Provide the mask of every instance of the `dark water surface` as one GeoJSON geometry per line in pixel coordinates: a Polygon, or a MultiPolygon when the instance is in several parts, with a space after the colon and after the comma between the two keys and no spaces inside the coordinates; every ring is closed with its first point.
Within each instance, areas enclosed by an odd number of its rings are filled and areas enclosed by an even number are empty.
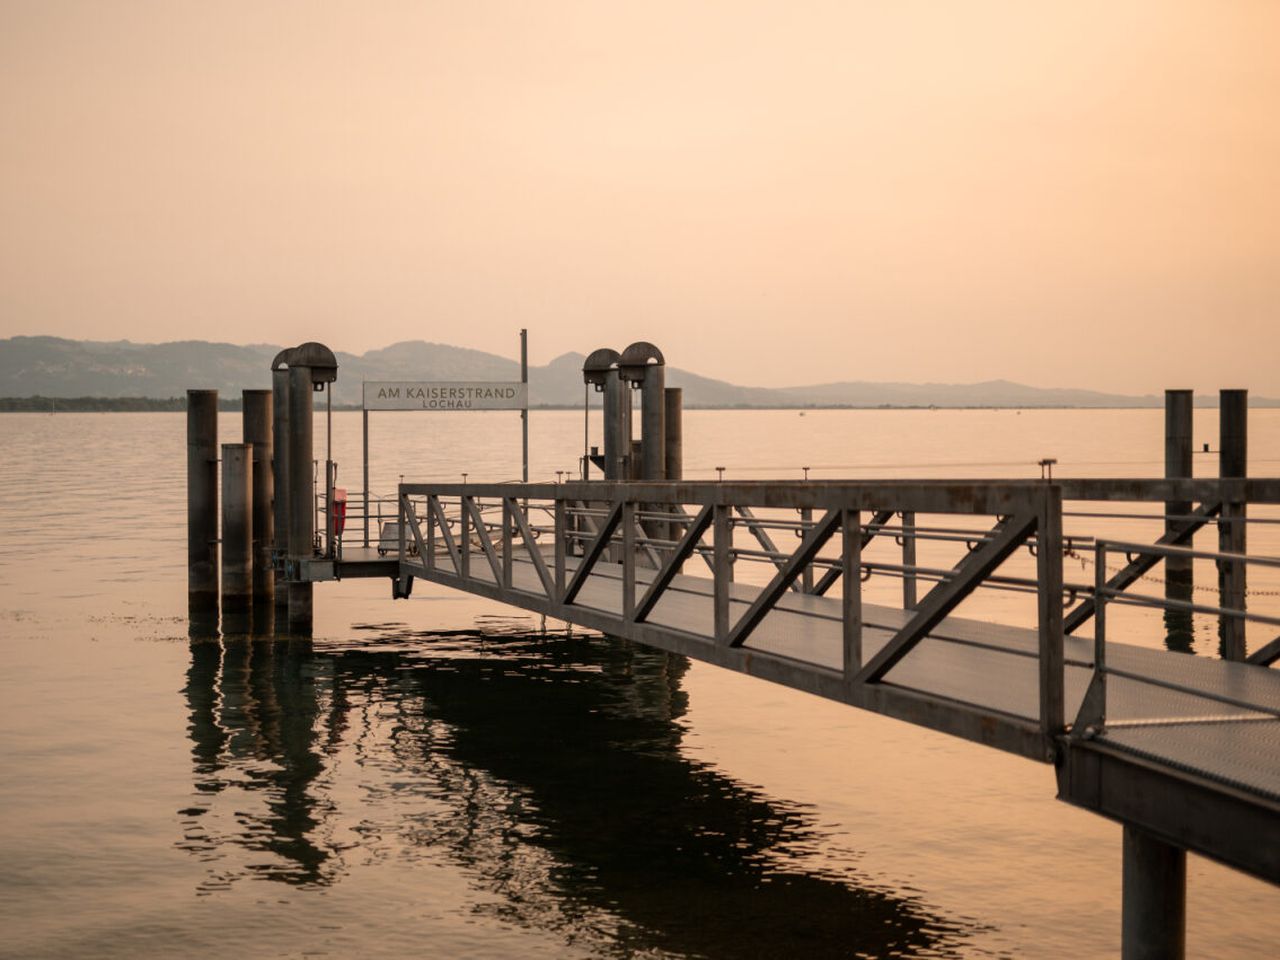
{"type": "MultiPolygon", "coordinates": [[[[412,600],[393,603],[383,582],[318,586],[315,641],[236,637],[189,641],[185,619],[184,419],[179,415],[0,416],[0,508],[0,854],[0,957],[562,957],[1104,957],[1118,947],[1119,828],[1056,802],[1050,768],[664,654],[539,622],[491,604],[419,584],[412,600]]],[[[931,418],[926,412],[687,413],[691,473],[751,457],[776,475],[810,460],[837,475],[1028,475],[1037,456],[1058,454],[1068,472],[1146,475],[1159,472],[1161,412],[971,412],[931,418]]],[[[392,488],[401,470],[413,478],[507,477],[518,469],[518,423],[492,417],[483,451],[448,416],[375,420],[374,487],[392,488]]],[[[1195,956],[1272,957],[1280,937],[1280,897],[1273,888],[1193,857],[1189,869],[1189,939],[1195,956]]],[[[582,421],[570,413],[533,414],[535,478],[573,465],[582,421]]],[[[1256,411],[1251,441],[1255,474],[1276,473],[1280,417],[1256,411]]],[[[358,474],[359,415],[334,423],[338,458],[352,477],[358,474]]],[[[1188,644],[1199,654],[1213,651],[1212,626],[1195,623],[1188,644]]],[[[238,440],[238,418],[225,416],[223,440],[238,440]]]]}

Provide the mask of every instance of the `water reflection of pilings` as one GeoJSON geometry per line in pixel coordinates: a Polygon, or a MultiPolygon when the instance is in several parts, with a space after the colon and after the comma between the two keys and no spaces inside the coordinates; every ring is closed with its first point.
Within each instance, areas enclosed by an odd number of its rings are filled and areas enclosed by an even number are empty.
{"type": "MultiPolygon", "coordinates": [[[[1193,615],[1190,611],[1184,609],[1164,608],[1163,619],[1165,627],[1165,641],[1167,649],[1173,652],[1194,653],[1193,615]]],[[[1165,595],[1167,599],[1189,603],[1193,598],[1194,583],[1192,570],[1189,562],[1178,565],[1169,564],[1165,572],[1165,595]]]]}
{"type": "Polygon", "coordinates": [[[197,801],[183,812],[185,835],[183,845],[211,862],[210,888],[233,880],[221,866],[229,847],[274,853],[277,859],[253,867],[254,874],[289,883],[326,883],[336,871],[334,854],[315,838],[329,808],[314,786],[324,767],[314,733],[320,706],[313,672],[316,662],[308,642],[259,640],[243,637],[193,642],[186,689],[197,801]],[[233,810],[216,810],[216,797],[223,793],[248,794],[261,808],[255,811],[253,802],[237,802],[233,810]]]}
{"type": "Polygon", "coordinates": [[[763,795],[682,754],[685,659],[599,638],[414,634],[373,629],[373,639],[325,654],[294,643],[193,644],[188,688],[196,788],[215,807],[217,793],[233,786],[265,794],[269,815],[241,819],[242,831],[220,836],[206,830],[202,842],[272,850],[280,866],[251,872],[287,882],[330,883],[339,879],[337,848],[323,839],[341,827],[360,828],[366,855],[437,862],[442,856],[465,868],[472,882],[502,898],[492,910],[508,922],[553,931],[605,954],[665,950],[680,955],[731,957],[807,954],[818,956],[948,954],[964,929],[929,912],[917,899],[862,884],[847,868],[814,867],[826,845],[807,810],[763,795]],[[362,807],[341,812],[324,798],[326,757],[342,753],[361,779],[362,807]]]}
{"type": "Polygon", "coordinates": [[[530,882],[517,865],[490,858],[491,883],[514,894],[508,912],[526,918],[555,916],[552,905],[589,905],[620,918],[620,935],[635,946],[700,956],[747,957],[807,953],[818,956],[885,955],[938,946],[955,928],[926,913],[917,902],[803,865],[824,841],[804,809],[774,800],[682,755],[684,695],[677,687],[688,661],[619,642],[564,641],[536,648],[514,637],[498,657],[461,660],[444,669],[414,671],[428,715],[446,721],[452,734],[432,751],[514,787],[520,804],[508,815],[474,817],[472,805],[458,806],[459,829],[447,831],[461,857],[473,846],[494,850],[512,846],[510,836],[546,852],[554,865],[546,880],[530,882]],[[515,673],[507,666],[513,658],[525,668],[515,673]]]}

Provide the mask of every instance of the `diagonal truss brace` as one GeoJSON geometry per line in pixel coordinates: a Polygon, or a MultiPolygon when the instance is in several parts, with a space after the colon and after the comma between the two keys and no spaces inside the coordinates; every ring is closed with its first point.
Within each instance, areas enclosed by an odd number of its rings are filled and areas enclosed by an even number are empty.
{"type": "Polygon", "coordinates": [[[656,577],[650,584],[644,595],[636,607],[633,618],[637,622],[643,622],[652,611],[661,596],[670,584],[682,564],[693,551],[712,521],[713,507],[709,504],[704,506],[689,526],[673,552],[662,565],[656,577]]]}
{"type": "MultiPolygon", "coordinates": [[[[1163,535],[1154,544],[1158,546],[1178,546],[1186,544],[1196,532],[1208,524],[1212,518],[1222,512],[1222,502],[1205,502],[1193,512],[1194,519],[1163,535]]],[[[1130,562],[1107,582],[1107,588],[1113,590],[1126,590],[1164,559],[1160,554],[1143,554],[1130,562]]],[[[1063,629],[1065,634],[1071,634],[1094,616],[1095,602],[1091,597],[1083,600],[1064,618],[1063,629]]]]}
{"type": "Polygon", "coordinates": [[[1280,660],[1280,637],[1277,637],[1247,657],[1245,662],[1266,667],[1280,660]]]}
{"type": "Polygon", "coordinates": [[[735,626],[730,629],[724,641],[729,647],[740,647],[795,580],[811,562],[841,524],[841,510],[835,509],[827,512],[807,533],[796,552],[792,554],[766,587],[757,596],[735,626]]]}
{"type": "Polygon", "coordinates": [[[610,512],[601,525],[599,531],[576,570],[565,592],[562,603],[567,604],[572,603],[582,588],[596,563],[610,542],[622,519],[623,501],[619,500],[612,505],[610,512]]]}
{"type": "Polygon", "coordinates": [[[461,576],[462,566],[459,548],[450,530],[447,518],[437,497],[431,495],[428,499],[432,517],[429,522],[437,524],[457,576],[461,576]]]}
{"type": "Polygon", "coordinates": [[[513,518],[523,540],[532,562],[548,598],[555,598],[555,590],[553,578],[541,553],[538,549],[524,511],[520,507],[515,498],[505,498],[507,503],[509,515],[513,518]]]}
{"type": "MultiPolygon", "coordinates": [[[[748,506],[737,506],[736,509],[740,516],[750,522],[746,525],[751,533],[764,550],[770,553],[779,553],[777,546],[764,527],[755,522],[757,519],[753,511],[748,506]]],[[[786,561],[780,557],[776,557],[771,559],[778,570],[783,569],[786,561]]],[[[801,584],[793,580],[789,588],[797,593],[801,591],[801,584]]]]}
{"type": "MultiPolygon", "coordinates": [[[[872,518],[863,528],[861,547],[865,548],[879,533],[881,527],[892,519],[895,511],[889,510],[881,510],[875,512],[872,518]]],[[[813,587],[813,595],[822,596],[842,577],[843,569],[838,566],[826,571],[813,587]]]]}
{"type": "Polygon", "coordinates": [[[1036,526],[1037,518],[1033,512],[1002,519],[989,533],[987,539],[956,566],[952,577],[938,584],[921,600],[912,617],[876,655],[869,660],[853,678],[853,684],[877,682],[931,631],[947,617],[970,593],[1024,542],[1036,526]]]}
{"type": "MultiPolygon", "coordinates": [[[[428,554],[422,536],[418,519],[411,498],[407,495],[401,495],[403,517],[412,533],[420,557],[425,565],[428,554]]],[[[403,554],[400,559],[403,563],[403,554]]]]}
{"type": "Polygon", "coordinates": [[[471,519],[473,528],[476,532],[477,538],[489,564],[496,584],[500,585],[504,582],[503,569],[488,533],[487,526],[473,498],[464,495],[461,503],[471,519]]]}

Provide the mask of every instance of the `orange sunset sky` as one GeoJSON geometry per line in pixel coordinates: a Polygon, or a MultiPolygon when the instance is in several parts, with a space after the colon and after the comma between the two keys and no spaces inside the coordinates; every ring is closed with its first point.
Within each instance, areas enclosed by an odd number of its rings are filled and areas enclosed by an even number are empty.
{"type": "Polygon", "coordinates": [[[848,379],[964,382],[992,378],[1130,392],[1237,386],[1280,397],[1280,4],[1270,0],[1059,2],[565,2],[0,0],[0,335],[52,334],[76,338],[290,343],[313,338],[355,353],[404,339],[428,339],[514,355],[518,327],[530,328],[532,361],[651,338],[675,365],[746,384],[781,385],[848,379]]]}

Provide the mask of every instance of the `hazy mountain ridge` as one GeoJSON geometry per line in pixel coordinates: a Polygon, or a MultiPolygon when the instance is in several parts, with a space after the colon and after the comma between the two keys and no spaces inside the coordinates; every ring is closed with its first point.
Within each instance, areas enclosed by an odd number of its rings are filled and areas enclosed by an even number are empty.
{"type": "MultiPolygon", "coordinates": [[[[146,345],[124,341],[76,341],[53,337],[15,337],[0,341],[0,397],[45,397],[158,398],[183,397],[187,388],[212,388],[237,399],[242,389],[270,387],[270,362],[282,347],[268,344],[239,345],[191,340],[146,345]]],[[[684,388],[686,407],[912,406],[917,407],[1158,407],[1164,398],[1152,395],[1134,396],[1067,388],[1038,388],[1003,380],[964,384],[851,381],[782,388],[746,387],[706,377],[675,367],[667,367],[667,384],[684,388]]],[[[339,377],[334,396],[335,404],[359,404],[362,380],[516,380],[519,375],[518,361],[472,349],[422,341],[405,341],[359,355],[338,351],[339,377]]],[[[570,352],[529,370],[531,403],[536,406],[580,406],[585,395],[580,371],[584,354],[570,352]]],[[[1280,400],[1256,397],[1250,400],[1253,406],[1280,406],[1280,400]]],[[[1198,406],[1215,405],[1216,395],[1197,396],[1198,406]]]]}

